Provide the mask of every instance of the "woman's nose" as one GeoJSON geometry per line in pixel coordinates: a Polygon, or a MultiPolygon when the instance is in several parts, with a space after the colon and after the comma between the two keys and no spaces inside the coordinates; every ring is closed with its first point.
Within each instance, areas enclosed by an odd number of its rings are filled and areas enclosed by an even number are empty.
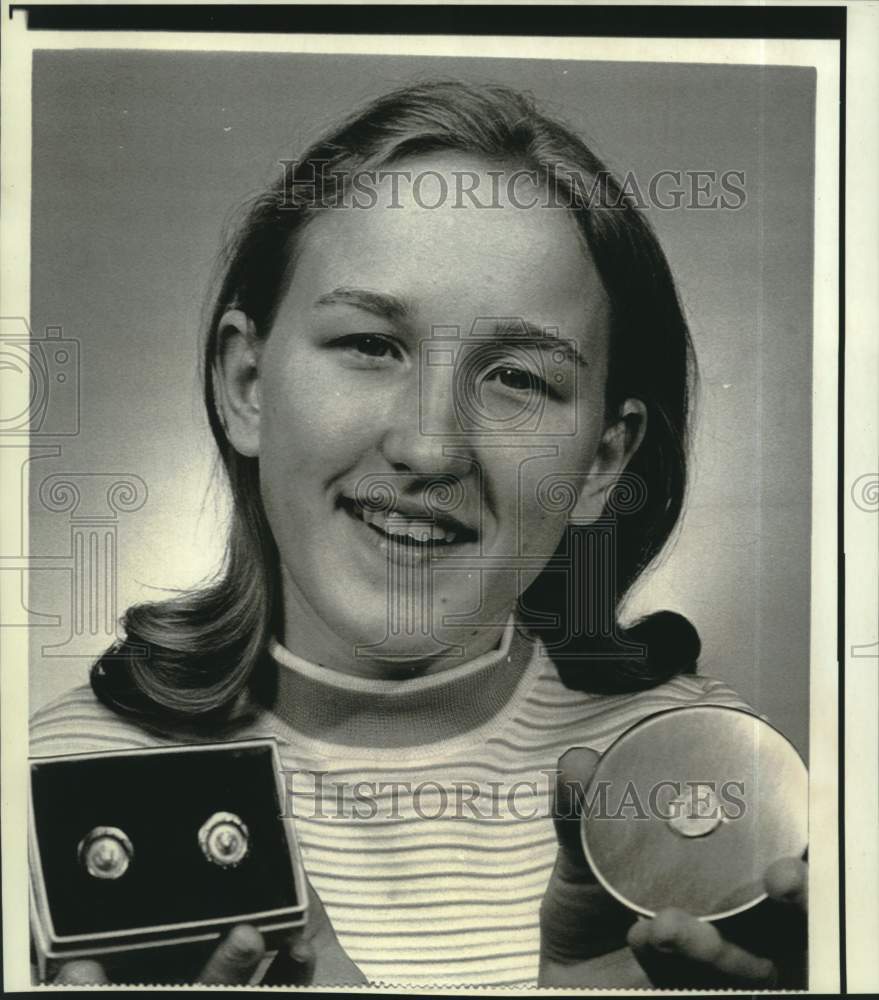
{"type": "Polygon", "coordinates": [[[382,447],[383,455],[396,471],[413,473],[419,476],[452,475],[462,477],[473,467],[471,436],[462,431],[454,393],[454,381],[449,372],[428,371],[420,373],[417,385],[411,385],[402,390],[392,410],[388,412],[382,447]]]}

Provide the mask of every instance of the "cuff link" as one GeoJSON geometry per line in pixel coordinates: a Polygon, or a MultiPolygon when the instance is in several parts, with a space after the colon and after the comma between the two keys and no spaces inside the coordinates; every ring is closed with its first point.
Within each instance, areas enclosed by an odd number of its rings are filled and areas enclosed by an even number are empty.
{"type": "Polygon", "coordinates": [[[79,843],[77,849],[80,862],[91,877],[108,880],[120,878],[128,869],[134,855],[132,843],[126,834],[117,827],[94,827],[79,843]]]}
{"type": "Polygon", "coordinates": [[[247,827],[237,815],[227,812],[217,812],[210,817],[199,830],[198,839],[202,851],[208,861],[224,868],[236,867],[247,856],[249,849],[249,836],[247,827]]]}

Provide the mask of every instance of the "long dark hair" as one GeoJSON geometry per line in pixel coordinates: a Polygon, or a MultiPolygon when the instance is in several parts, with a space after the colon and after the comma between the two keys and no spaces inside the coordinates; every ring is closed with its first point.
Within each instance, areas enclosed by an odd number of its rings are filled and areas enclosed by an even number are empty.
{"type": "MultiPolygon", "coordinates": [[[[627,398],[641,399],[647,408],[646,434],[625,473],[640,498],[627,509],[609,497],[601,523],[614,522],[613,583],[608,597],[613,620],[631,584],[663,548],[679,517],[685,495],[688,404],[696,369],[689,334],[666,258],[644,215],[630,202],[606,167],[569,128],[539,112],[530,97],[507,88],[440,81],[409,86],[378,98],[313,144],[298,162],[289,161],[275,184],[251,202],[244,220],[222,254],[220,279],[206,333],[203,361],[205,407],[234,501],[224,567],[208,585],[168,600],[132,606],[123,618],[126,639],[112,647],[92,668],[91,683],[98,697],[121,713],[182,720],[221,716],[249,686],[280,618],[279,558],[260,498],[257,459],[241,456],[227,440],[214,389],[221,316],[234,307],[251,317],[258,337],[267,337],[288,285],[299,237],[307,223],[338,197],[339,178],[384,167],[409,157],[441,150],[461,151],[535,172],[571,210],[611,302],[610,361],[606,396],[609,415],[627,398]]],[[[685,619],[666,611],[654,614],[596,646],[594,634],[573,635],[565,605],[565,575],[556,571],[576,543],[573,527],[566,530],[553,560],[520,598],[520,619],[543,636],[567,685],[586,690],[623,692],[650,687],[677,673],[694,670],[699,651],[698,635],[685,619]]]]}

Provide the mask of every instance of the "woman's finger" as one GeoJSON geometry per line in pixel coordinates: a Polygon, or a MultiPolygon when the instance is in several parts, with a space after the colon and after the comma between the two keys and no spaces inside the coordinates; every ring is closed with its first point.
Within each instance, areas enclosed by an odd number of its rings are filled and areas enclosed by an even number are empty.
{"type": "Polygon", "coordinates": [[[340,944],[321,901],[310,882],[306,880],[308,895],[308,911],[306,923],[292,932],[286,945],[281,948],[261,981],[263,985],[303,986],[307,985],[334,986],[350,986],[367,984],[367,979],[359,968],[348,956],[340,944]]]}
{"type": "Polygon", "coordinates": [[[248,983],[265,952],[265,947],[261,934],[250,925],[236,925],[220,943],[207,962],[197,980],[198,983],[213,985],[240,985],[248,983]]]}
{"type": "Polygon", "coordinates": [[[276,956],[260,981],[260,985],[299,987],[315,984],[316,961],[317,957],[314,945],[304,927],[294,929],[285,945],[280,948],[276,956]]]}
{"type": "Polygon", "coordinates": [[[540,907],[541,967],[540,977],[544,985],[561,983],[557,971],[623,947],[626,931],[633,919],[631,913],[606,892],[596,879],[584,856],[580,832],[581,815],[588,806],[587,790],[599,758],[596,751],[583,747],[569,749],[559,760],[553,800],[553,815],[558,843],[556,861],[540,907]]]}
{"type": "Polygon", "coordinates": [[[66,963],[61,967],[53,983],[57,985],[77,985],[82,986],[107,984],[109,981],[104,969],[98,962],[91,960],[78,960],[66,963]]]}
{"type": "Polygon", "coordinates": [[[585,874],[589,871],[583,853],[580,834],[581,815],[586,801],[588,785],[599,760],[599,753],[585,747],[575,747],[570,749],[558,759],[552,809],[558,843],[561,850],[561,860],[569,870],[564,875],[585,874]]]}
{"type": "Polygon", "coordinates": [[[630,930],[627,941],[653,984],[660,987],[673,985],[681,988],[736,987],[763,988],[773,985],[777,970],[771,960],[753,954],[722,937],[716,927],[680,910],[670,909],[658,913],[653,919],[637,921],[630,930]]]}
{"type": "Polygon", "coordinates": [[[765,874],[764,881],[768,895],[774,900],[795,906],[805,912],[808,906],[808,868],[807,863],[798,858],[791,857],[778,860],[771,865],[765,874]]]}

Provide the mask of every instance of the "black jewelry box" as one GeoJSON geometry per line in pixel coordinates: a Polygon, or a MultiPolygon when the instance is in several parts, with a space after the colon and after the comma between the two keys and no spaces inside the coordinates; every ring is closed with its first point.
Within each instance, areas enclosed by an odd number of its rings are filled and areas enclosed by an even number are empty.
{"type": "Polygon", "coordinates": [[[216,940],[237,923],[251,923],[270,939],[306,921],[307,896],[304,874],[292,818],[285,815],[281,766],[275,740],[267,739],[31,758],[29,850],[32,928],[40,975],[44,977],[48,961],[100,956],[216,940]]]}

